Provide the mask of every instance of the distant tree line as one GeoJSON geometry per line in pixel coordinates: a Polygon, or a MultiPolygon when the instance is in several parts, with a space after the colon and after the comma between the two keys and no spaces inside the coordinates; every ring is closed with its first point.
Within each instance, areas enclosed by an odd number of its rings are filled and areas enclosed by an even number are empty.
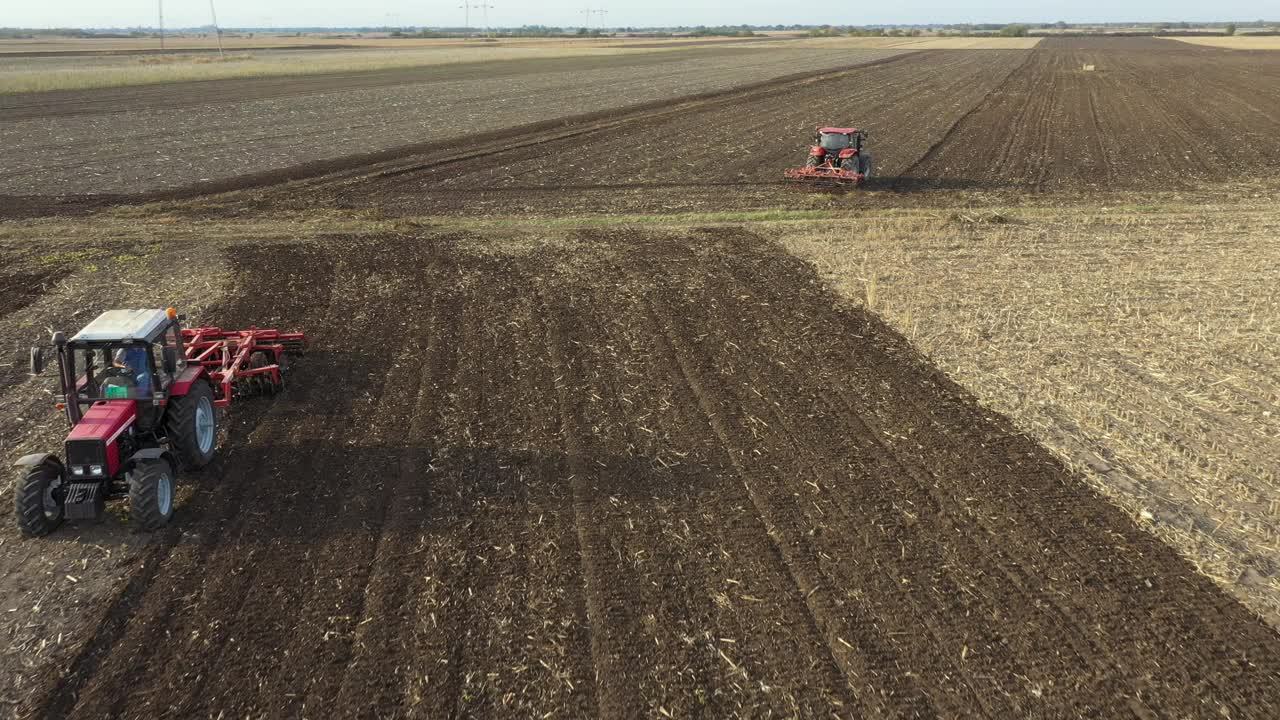
{"type": "MultiPolygon", "coordinates": [[[[1269,35],[1280,34],[1280,21],[1257,20],[1253,21],[1193,23],[1187,22],[1121,23],[1012,23],[910,24],[875,26],[783,24],[763,25],[678,26],[594,28],[530,25],[492,28],[490,34],[496,37],[554,37],[614,35],[619,33],[645,37],[694,36],[751,37],[767,31],[801,32],[816,37],[851,36],[892,37],[913,37],[927,33],[945,36],[1026,36],[1091,34],[1100,31],[1121,35],[1183,34],[1199,30],[1195,34],[1221,33],[1229,36],[1241,31],[1269,35]]],[[[381,33],[403,38],[446,38],[478,33],[478,27],[420,27],[369,26],[344,28],[322,27],[264,27],[224,28],[223,32],[264,32],[301,34],[366,33],[381,33]]],[[[96,29],[68,28],[0,28],[0,39],[31,39],[44,37],[103,38],[133,38],[154,36],[159,31],[151,26],[96,29]]],[[[171,33],[210,32],[208,27],[195,28],[169,28],[171,33]]]]}

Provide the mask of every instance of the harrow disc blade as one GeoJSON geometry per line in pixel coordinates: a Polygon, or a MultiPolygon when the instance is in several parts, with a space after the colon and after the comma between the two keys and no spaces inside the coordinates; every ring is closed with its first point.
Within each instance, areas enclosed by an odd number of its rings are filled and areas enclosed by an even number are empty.
{"type": "Polygon", "coordinates": [[[784,174],[784,179],[790,182],[812,185],[843,186],[852,186],[860,184],[863,176],[857,174],[836,169],[818,168],[807,168],[786,170],[784,174]]]}

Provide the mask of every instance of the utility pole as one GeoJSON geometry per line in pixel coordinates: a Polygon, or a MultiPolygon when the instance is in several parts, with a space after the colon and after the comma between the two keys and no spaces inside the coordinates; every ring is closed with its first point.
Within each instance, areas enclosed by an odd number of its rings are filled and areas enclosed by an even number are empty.
{"type": "Polygon", "coordinates": [[[158,0],[159,31],[160,48],[163,52],[165,48],[164,23],[163,4],[163,0],[158,0]]]}
{"type": "Polygon", "coordinates": [[[221,60],[225,60],[225,55],[221,39],[221,33],[216,16],[216,11],[214,5],[214,0],[209,0],[211,15],[217,41],[220,58],[221,60]]]}
{"type": "Polygon", "coordinates": [[[592,11],[589,6],[588,8],[578,12],[584,15],[585,21],[584,29],[589,30],[589,22],[592,11]]]}
{"type": "Polygon", "coordinates": [[[600,30],[604,30],[605,24],[605,20],[604,16],[607,15],[608,11],[604,9],[598,9],[590,11],[590,12],[598,14],[600,17],[600,30]]]}
{"type": "Polygon", "coordinates": [[[479,8],[483,10],[483,20],[485,27],[486,36],[489,36],[489,26],[487,16],[487,9],[494,7],[486,3],[474,3],[469,1],[458,7],[465,9],[464,21],[466,26],[466,35],[470,37],[471,29],[469,18],[469,10],[472,8],[479,8]]]}

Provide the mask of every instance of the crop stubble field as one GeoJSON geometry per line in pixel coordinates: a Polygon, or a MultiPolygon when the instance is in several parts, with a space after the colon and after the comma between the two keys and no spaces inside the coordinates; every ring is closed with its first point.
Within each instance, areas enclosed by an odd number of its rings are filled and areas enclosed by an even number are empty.
{"type": "MultiPolygon", "coordinates": [[[[1255,612],[1275,621],[1275,481],[1274,356],[1274,215],[1265,171],[1280,150],[1264,136],[1274,122],[1276,55],[1204,49],[1163,41],[1054,39],[1034,48],[800,58],[788,72],[727,69],[755,55],[731,47],[646,70],[610,58],[599,71],[651,84],[682,62],[727,68],[676,103],[622,92],[605,107],[541,90],[546,105],[508,111],[509,126],[467,143],[436,134],[301,151],[306,120],[296,117],[278,152],[216,164],[193,146],[195,171],[174,182],[149,180],[120,142],[115,180],[94,179],[33,153],[6,201],[0,230],[8,293],[0,317],[3,460],[56,441],[45,381],[22,379],[19,351],[55,323],[71,327],[106,306],[143,297],[152,272],[201,320],[305,328],[317,341],[286,395],[230,412],[222,461],[186,483],[176,526],[147,539],[117,519],[32,543],[0,530],[10,702],[17,716],[134,717],[226,715],[863,717],[994,716],[1274,717],[1280,707],[1280,638],[1255,612]],[[853,196],[788,192],[775,176],[802,156],[808,126],[847,117],[870,128],[882,180],[853,196]],[[1213,123],[1171,98],[1187,82],[1201,82],[1222,107],[1213,123]],[[1147,223],[1134,199],[1154,179],[1170,184],[1147,223]],[[207,165],[228,174],[225,185],[190,188],[207,165]],[[808,66],[826,71],[818,82],[787,76],[808,66]],[[811,222],[723,223],[773,216],[811,222]]],[[[1,110],[101,140],[110,120],[91,94],[53,96],[46,119],[32,95],[1,110]]],[[[293,108],[361,92],[358,79],[334,78],[307,91],[242,81],[253,102],[293,108]]],[[[156,86],[132,96],[158,113],[201,107],[189,88],[156,86]]],[[[369,75],[384,97],[417,90],[412,78],[369,75]]],[[[156,143],[175,142],[184,121],[158,121],[156,143]]],[[[495,96],[477,98],[476,117],[499,113],[495,96]]],[[[529,87],[562,85],[530,71],[529,87]]]]}

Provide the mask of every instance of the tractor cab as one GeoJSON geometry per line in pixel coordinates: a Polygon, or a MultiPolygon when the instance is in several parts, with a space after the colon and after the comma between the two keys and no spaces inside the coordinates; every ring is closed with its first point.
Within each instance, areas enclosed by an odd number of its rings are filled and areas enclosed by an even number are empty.
{"type": "Polygon", "coordinates": [[[865,136],[865,132],[852,128],[825,127],[817,129],[814,144],[816,149],[822,149],[824,153],[829,152],[839,153],[844,150],[849,149],[856,151],[860,150],[865,136]]]}
{"type": "MultiPolygon", "coordinates": [[[[62,393],[69,420],[75,424],[87,409],[101,402],[128,400],[137,402],[137,421],[144,426],[150,426],[157,418],[175,377],[186,368],[178,319],[164,310],[129,310],[106,311],[69,340],[61,341],[55,337],[55,351],[58,357],[62,393]]],[[[43,364],[43,349],[35,348],[32,353],[32,372],[41,371],[43,364]]]]}

